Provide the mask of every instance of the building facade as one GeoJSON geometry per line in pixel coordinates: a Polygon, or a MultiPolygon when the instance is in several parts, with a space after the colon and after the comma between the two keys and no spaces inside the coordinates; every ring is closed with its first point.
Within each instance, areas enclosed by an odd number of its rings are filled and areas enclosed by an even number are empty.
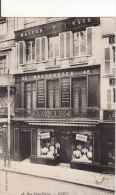
{"type": "Polygon", "coordinates": [[[10,120],[8,121],[8,109],[10,113],[9,116],[11,116],[11,118],[14,114],[14,101],[15,95],[14,97],[15,91],[15,86],[13,74],[15,74],[15,55],[16,57],[15,48],[15,36],[14,32],[15,22],[14,18],[0,18],[0,158],[4,156],[7,156],[9,142],[8,141],[9,134],[11,127],[10,129],[11,123],[10,125],[10,120]],[[9,127],[9,132],[8,130],[9,127]],[[9,110],[8,108],[9,106],[9,110]]]}
{"type": "Polygon", "coordinates": [[[15,103],[14,116],[12,117],[11,140],[11,159],[19,161],[29,157],[32,163],[41,163],[51,165],[56,165],[60,163],[70,163],[70,168],[76,168],[95,171],[114,171],[115,125],[114,121],[115,89],[115,49],[114,18],[96,18],[88,17],[82,18],[15,18],[15,49],[16,53],[15,64],[15,103]]]}

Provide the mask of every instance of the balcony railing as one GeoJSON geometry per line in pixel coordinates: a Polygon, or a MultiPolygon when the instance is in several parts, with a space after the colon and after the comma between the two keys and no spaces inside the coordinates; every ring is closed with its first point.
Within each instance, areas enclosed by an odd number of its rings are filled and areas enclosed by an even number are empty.
{"type": "Polygon", "coordinates": [[[75,111],[71,108],[51,108],[53,109],[47,108],[42,108],[32,109],[20,108],[16,108],[15,111],[15,117],[27,117],[37,119],[63,119],[80,118],[84,118],[99,119],[99,109],[97,108],[87,108],[76,113],[73,112],[75,111]]]}

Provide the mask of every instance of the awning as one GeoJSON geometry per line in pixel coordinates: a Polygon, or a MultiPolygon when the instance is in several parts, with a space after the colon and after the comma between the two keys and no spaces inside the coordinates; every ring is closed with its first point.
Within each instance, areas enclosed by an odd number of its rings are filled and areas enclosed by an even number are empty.
{"type": "Polygon", "coordinates": [[[27,123],[30,125],[39,126],[53,126],[51,127],[55,126],[59,127],[57,126],[64,127],[96,127],[97,124],[92,124],[82,123],[78,124],[80,123],[75,124],[67,123],[46,123],[36,122],[38,123],[32,122],[27,123]]]}

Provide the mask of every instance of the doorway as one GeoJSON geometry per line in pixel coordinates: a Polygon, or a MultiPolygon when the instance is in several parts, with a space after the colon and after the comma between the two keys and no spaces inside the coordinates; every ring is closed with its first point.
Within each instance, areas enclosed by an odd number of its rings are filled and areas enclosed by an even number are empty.
{"type": "Polygon", "coordinates": [[[20,139],[20,148],[21,160],[23,160],[30,157],[31,155],[31,132],[28,130],[23,130],[22,132],[21,130],[20,139]]]}
{"type": "Polygon", "coordinates": [[[64,134],[62,136],[61,134],[61,139],[60,143],[61,145],[61,149],[60,154],[61,152],[60,157],[61,155],[61,161],[65,163],[69,163],[71,160],[71,140],[70,135],[64,134]]]}

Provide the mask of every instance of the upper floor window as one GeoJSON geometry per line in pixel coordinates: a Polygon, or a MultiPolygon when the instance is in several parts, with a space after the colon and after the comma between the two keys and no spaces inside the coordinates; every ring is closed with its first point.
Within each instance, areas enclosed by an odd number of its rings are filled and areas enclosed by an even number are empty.
{"type": "Polygon", "coordinates": [[[0,74],[5,74],[6,70],[6,56],[0,56],[0,74]]]}
{"type": "Polygon", "coordinates": [[[35,59],[35,41],[30,41],[26,42],[26,61],[31,61],[35,59]]]}
{"type": "Polygon", "coordinates": [[[57,58],[59,55],[59,36],[55,36],[57,37],[49,37],[48,42],[48,58],[57,58]]]}
{"type": "Polygon", "coordinates": [[[47,107],[50,108],[59,108],[60,106],[60,101],[59,94],[60,96],[59,85],[59,80],[51,80],[47,82],[47,107]]]}
{"type": "Polygon", "coordinates": [[[27,83],[25,86],[25,97],[26,105],[25,105],[28,110],[28,114],[30,111],[30,109],[35,109],[36,107],[36,83],[32,83],[34,82],[30,83],[27,83]]]}
{"type": "Polygon", "coordinates": [[[73,52],[75,56],[85,55],[86,53],[86,31],[80,31],[82,32],[78,32],[74,33],[74,51],[73,52]]]}

